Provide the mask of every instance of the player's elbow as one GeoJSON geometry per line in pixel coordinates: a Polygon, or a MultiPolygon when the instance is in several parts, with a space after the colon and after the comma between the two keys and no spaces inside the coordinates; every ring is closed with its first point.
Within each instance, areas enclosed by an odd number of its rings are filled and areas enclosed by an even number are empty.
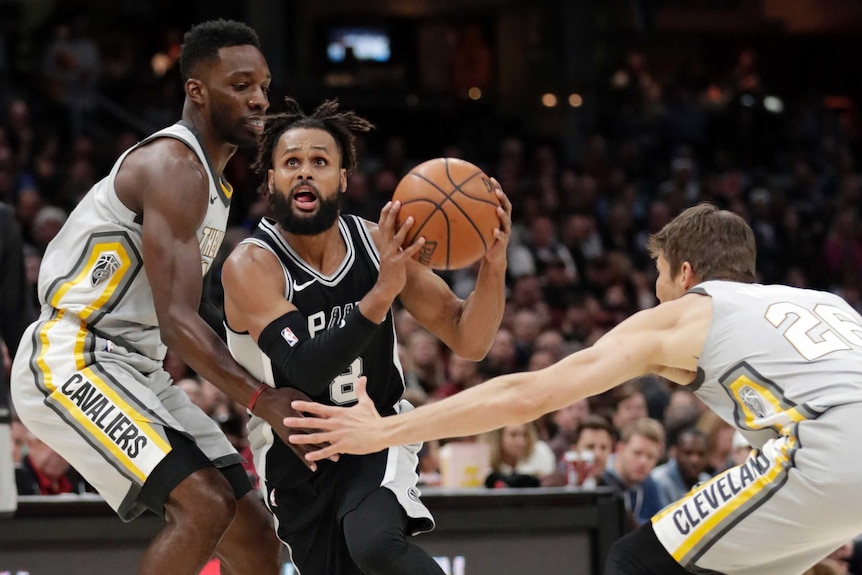
{"type": "Polygon", "coordinates": [[[465,342],[465,344],[453,350],[459,356],[467,360],[474,362],[482,361],[486,356],[491,346],[478,346],[469,342],[465,342]]]}

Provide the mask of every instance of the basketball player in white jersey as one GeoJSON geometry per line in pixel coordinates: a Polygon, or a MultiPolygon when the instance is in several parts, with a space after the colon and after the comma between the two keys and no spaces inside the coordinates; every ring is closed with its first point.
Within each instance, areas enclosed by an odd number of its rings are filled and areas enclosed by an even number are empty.
{"type": "Polygon", "coordinates": [[[290,392],[264,387],[232,359],[225,345],[199,314],[203,277],[216,254],[225,231],[232,190],[221,174],[239,145],[254,145],[263,128],[271,77],[255,32],[244,24],[220,20],[196,25],[185,35],[180,62],[186,89],[182,120],[137,144],[118,159],[109,175],[95,185],[76,208],[44,256],[38,283],[41,317],[26,331],[13,364],[12,392],[15,407],[26,427],[71,463],[99,491],[125,522],[149,509],[165,517],[166,525],[142,557],[138,573],[149,575],[194,575],[217,552],[222,561],[222,573],[278,574],[280,546],[272,531],[270,518],[241,467],[241,459],[213,420],[192,404],[180,388],[174,387],[162,364],[167,345],[193,369],[284,434],[280,419],[289,412],[290,392]]]}
{"type": "Polygon", "coordinates": [[[738,215],[704,204],[686,210],[651,238],[649,246],[659,271],[656,288],[661,305],[628,318],[592,346],[538,372],[505,375],[408,414],[379,418],[360,383],[358,406],[347,409],[295,401],[295,408],[327,418],[305,424],[291,417],[284,424],[324,430],[319,433],[293,437],[291,442],[331,442],[331,446],[309,456],[313,460],[337,453],[365,453],[385,446],[452,436],[471,435],[503,425],[524,422],[649,372],[695,388],[695,394],[746,437],[754,448],[745,462],[720,474],[653,516],[652,520],[618,541],[610,552],[605,575],[672,575],[676,574],[797,575],[862,531],[862,340],[862,317],[841,298],[826,292],[754,284],[755,244],[752,229],[738,215]]]}

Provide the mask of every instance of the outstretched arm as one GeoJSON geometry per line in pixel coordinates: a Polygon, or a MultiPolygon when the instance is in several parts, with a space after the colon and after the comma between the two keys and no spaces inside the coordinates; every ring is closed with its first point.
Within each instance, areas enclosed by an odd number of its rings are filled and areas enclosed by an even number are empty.
{"type": "Polygon", "coordinates": [[[501,322],[505,305],[506,252],[511,232],[511,203],[505,195],[496,180],[492,178],[492,183],[501,205],[497,210],[500,223],[494,233],[495,241],[482,259],[474,291],[463,301],[456,296],[444,281],[429,268],[417,262],[411,262],[410,273],[400,299],[404,306],[418,322],[439,338],[453,351],[464,358],[478,361],[484,358],[491,346],[501,322]]]}
{"type": "Polygon", "coordinates": [[[571,355],[544,370],[501,376],[438,402],[427,405],[405,414],[381,419],[364,393],[364,384],[358,386],[361,400],[357,406],[347,409],[302,402],[293,403],[297,410],[314,414],[323,419],[311,419],[298,423],[291,419],[284,420],[287,425],[322,431],[290,438],[295,443],[328,442],[331,446],[306,456],[315,460],[337,453],[371,453],[388,446],[449,437],[468,436],[512,424],[527,422],[586,397],[600,393],[632,378],[655,371],[662,366],[694,372],[705,340],[711,317],[711,301],[705,296],[691,295],[634,315],[607,334],[593,346],[571,355]]]}

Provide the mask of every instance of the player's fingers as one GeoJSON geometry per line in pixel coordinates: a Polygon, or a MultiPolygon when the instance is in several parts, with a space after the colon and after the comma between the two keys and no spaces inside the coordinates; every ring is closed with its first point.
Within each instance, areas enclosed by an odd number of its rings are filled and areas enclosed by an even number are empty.
{"type": "Polygon", "coordinates": [[[382,228],[384,226],[391,208],[392,202],[388,201],[383,207],[380,214],[378,221],[378,226],[382,228]]]}
{"type": "Polygon", "coordinates": [[[286,428],[295,430],[299,429],[316,430],[323,430],[332,429],[332,425],[329,419],[309,417],[285,417],[283,420],[283,424],[286,428]]]}
{"type": "Polygon", "coordinates": [[[297,411],[311,414],[323,418],[327,418],[337,413],[340,408],[319,403],[301,400],[295,400],[290,403],[292,408],[297,411]]]}
{"type": "Polygon", "coordinates": [[[305,454],[305,460],[308,461],[313,462],[331,458],[337,456],[339,452],[334,446],[330,445],[319,450],[310,452],[305,454]]]}
{"type": "Polygon", "coordinates": [[[411,258],[421,250],[425,243],[425,237],[419,237],[411,244],[402,250],[402,254],[405,261],[410,258],[411,258]]]}
{"type": "Polygon", "coordinates": [[[395,235],[395,239],[399,242],[399,245],[403,244],[404,241],[415,220],[414,220],[413,216],[408,216],[397,231],[395,235]]]}
{"type": "Polygon", "coordinates": [[[495,191],[496,195],[499,200],[502,207],[506,212],[507,214],[511,214],[512,208],[512,204],[510,200],[506,194],[499,187],[495,191]]]}
{"type": "Polygon", "coordinates": [[[329,432],[317,432],[313,433],[297,433],[291,434],[288,438],[291,444],[306,446],[319,446],[322,448],[328,446],[330,442],[327,438],[331,438],[333,434],[329,432]]]}

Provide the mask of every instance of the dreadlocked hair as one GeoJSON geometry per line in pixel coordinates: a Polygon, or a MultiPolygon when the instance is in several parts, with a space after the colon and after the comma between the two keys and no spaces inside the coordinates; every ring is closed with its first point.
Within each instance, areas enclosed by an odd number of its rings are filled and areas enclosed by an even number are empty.
{"type": "Polygon", "coordinates": [[[327,100],[319,105],[311,115],[306,115],[296,100],[288,97],[285,101],[287,110],[282,113],[270,115],[266,119],[265,129],[259,140],[257,156],[252,166],[256,173],[263,174],[272,167],[274,150],[280,137],[287,131],[294,129],[307,128],[319,129],[328,132],[334,139],[341,155],[341,168],[351,170],[356,167],[355,132],[368,132],[374,128],[372,123],[351,111],[340,111],[337,99],[327,100]]]}

